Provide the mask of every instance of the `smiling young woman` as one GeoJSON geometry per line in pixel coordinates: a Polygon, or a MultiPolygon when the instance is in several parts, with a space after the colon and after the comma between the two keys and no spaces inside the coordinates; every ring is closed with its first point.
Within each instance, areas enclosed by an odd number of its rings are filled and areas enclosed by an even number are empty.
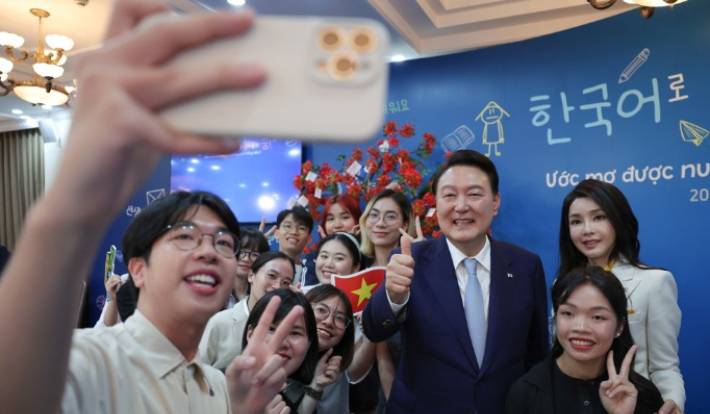
{"type": "Polygon", "coordinates": [[[583,180],[565,198],[562,209],[559,240],[560,262],[558,277],[570,272],[573,268],[596,265],[612,272],[619,280],[627,292],[629,326],[632,337],[638,346],[635,370],[653,382],[659,389],[665,402],[662,413],[681,413],[685,402],[684,382],[679,368],[678,339],[681,323],[681,313],[678,303],[677,287],[672,274],[664,269],[649,267],[640,260],[639,224],[627,199],[619,189],[611,184],[596,180],[583,180]]]}
{"type": "Polygon", "coordinates": [[[583,412],[618,414],[656,414],[663,404],[660,393],[654,384],[636,372],[633,367],[634,354],[637,348],[629,332],[626,314],[626,300],[624,288],[615,276],[597,266],[575,269],[557,279],[552,289],[552,300],[554,315],[553,345],[551,355],[535,366],[512,386],[506,402],[506,414],[530,414],[534,413],[557,414],[583,412]]]}

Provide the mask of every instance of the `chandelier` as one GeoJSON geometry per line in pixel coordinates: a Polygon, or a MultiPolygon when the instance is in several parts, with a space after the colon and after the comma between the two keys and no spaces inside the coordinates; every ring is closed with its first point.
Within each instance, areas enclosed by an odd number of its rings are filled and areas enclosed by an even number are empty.
{"type": "Polygon", "coordinates": [[[0,46],[3,46],[9,59],[0,56],[0,96],[6,96],[12,91],[20,98],[35,105],[45,105],[56,106],[65,104],[68,100],[70,92],[65,87],[54,84],[53,80],[60,77],[64,72],[63,64],[66,60],[65,52],[70,50],[74,45],[73,40],[68,37],[54,34],[46,36],[44,43],[42,39],[42,19],[51,16],[48,12],[42,9],[32,8],[29,13],[39,18],[39,38],[37,51],[33,53],[20,49],[24,42],[24,38],[16,34],[5,32],[0,32],[0,46]],[[16,80],[9,77],[9,73],[13,68],[13,62],[21,62],[29,60],[34,61],[32,66],[34,74],[32,80],[16,80]],[[52,49],[45,49],[45,42],[47,46],[52,49]]]}
{"type": "MultiPolygon", "coordinates": [[[[649,18],[653,15],[655,8],[660,7],[672,6],[688,1],[686,0],[623,0],[625,3],[640,5],[639,11],[644,18],[649,18]]],[[[605,9],[612,6],[618,0],[587,0],[595,9],[605,9]]]]}

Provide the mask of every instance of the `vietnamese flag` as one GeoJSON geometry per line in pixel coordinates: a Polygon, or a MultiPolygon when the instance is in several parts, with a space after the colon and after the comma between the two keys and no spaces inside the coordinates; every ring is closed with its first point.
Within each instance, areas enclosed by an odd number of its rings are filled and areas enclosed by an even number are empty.
{"type": "Polygon", "coordinates": [[[358,315],[364,310],[365,306],[375,290],[377,290],[384,282],[386,267],[372,267],[348,276],[331,275],[331,284],[346,293],[351,303],[354,315],[358,315]]]}

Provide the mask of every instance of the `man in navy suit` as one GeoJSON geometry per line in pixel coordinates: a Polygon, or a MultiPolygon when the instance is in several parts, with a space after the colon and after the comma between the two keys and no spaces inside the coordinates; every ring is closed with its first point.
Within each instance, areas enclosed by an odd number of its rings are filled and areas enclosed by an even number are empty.
{"type": "Polygon", "coordinates": [[[462,150],[454,153],[447,163],[435,173],[432,184],[440,227],[445,237],[410,245],[408,237],[402,237],[401,253],[395,251],[388,263],[385,288],[375,292],[364,310],[363,323],[365,335],[372,341],[383,341],[399,330],[403,332],[404,343],[400,362],[387,406],[387,414],[410,413],[461,413],[500,414],[504,412],[505,399],[511,384],[548,353],[547,300],[544,273],[539,256],[516,246],[489,238],[487,232],[500,206],[497,171],[493,163],[483,155],[473,150],[462,150]]]}

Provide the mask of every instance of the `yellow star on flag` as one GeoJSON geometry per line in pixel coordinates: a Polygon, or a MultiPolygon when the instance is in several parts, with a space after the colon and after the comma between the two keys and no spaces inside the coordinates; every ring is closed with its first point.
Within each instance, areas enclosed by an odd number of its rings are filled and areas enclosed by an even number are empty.
{"type": "Polygon", "coordinates": [[[358,295],[358,302],[357,306],[359,307],[364,300],[371,298],[373,289],[377,286],[377,282],[370,285],[369,286],[363,277],[360,289],[352,291],[352,293],[358,295]]]}

